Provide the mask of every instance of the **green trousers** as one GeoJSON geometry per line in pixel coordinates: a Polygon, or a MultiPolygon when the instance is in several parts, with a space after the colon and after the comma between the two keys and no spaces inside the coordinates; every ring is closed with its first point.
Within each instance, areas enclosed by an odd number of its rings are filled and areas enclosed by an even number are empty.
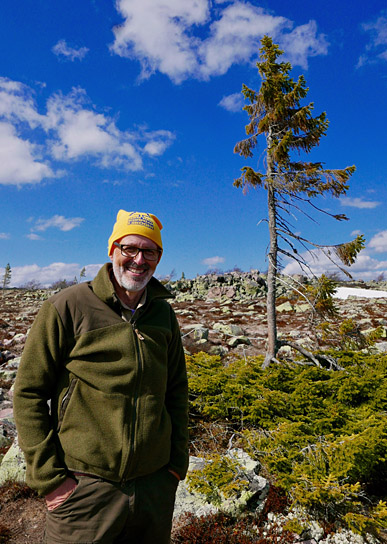
{"type": "Polygon", "coordinates": [[[155,473],[132,480],[124,486],[93,477],[77,476],[78,484],[73,493],[55,510],[47,512],[45,542],[51,544],[169,544],[175,497],[178,481],[165,467],[155,473]]]}

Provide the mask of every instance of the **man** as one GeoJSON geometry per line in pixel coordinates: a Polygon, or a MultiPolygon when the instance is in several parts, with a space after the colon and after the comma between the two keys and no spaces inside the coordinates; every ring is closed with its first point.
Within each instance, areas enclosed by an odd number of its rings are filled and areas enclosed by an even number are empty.
{"type": "Polygon", "coordinates": [[[93,281],[76,285],[59,292],[43,303],[29,334],[15,383],[14,410],[20,445],[27,461],[27,483],[45,497],[47,505],[46,543],[163,544],[169,542],[177,481],[185,477],[188,464],[187,441],[187,378],[179,328],[174,312],[164,298],[172,296],[153,276],[162,254],[161,223],[154,215],[120,210],[108,243],[108,253],[112,262],[104,265],[93,281]]]}

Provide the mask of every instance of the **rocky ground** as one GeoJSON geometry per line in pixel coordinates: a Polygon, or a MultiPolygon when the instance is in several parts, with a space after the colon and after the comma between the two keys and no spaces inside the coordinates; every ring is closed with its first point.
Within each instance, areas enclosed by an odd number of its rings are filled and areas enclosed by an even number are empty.
{"type": "MultiPolygon", "coordinates": [[[[184,347],[188,353],[203,351],[222,355],[226,359],[233,356],[244,357],[264,354],[265,348],[267,323],[265,313],[265,278],[255,271],[243,274],[236,272],[215,276],[202,276],[192,280],[183,279],[168,284],[176,296],[172,304],[177,314],[182,330],[184,347]]],[[[4,453],[15,438],[15,430],[12,414],[12,385],[28,331],[41,304],[52,293],[47,290],[28,291],[20,289],[10,289],[0,293],[0,453],[4,453]]],[[[41,542],[44,519],[44,504],[41,500],[22,492],[15,494],[15,489],[0,491],[0,542],[11,542],[19,544],[41,542]]],[[[338,314],[334,321],[334,328],[338,328],[343,319],[352,318],[356,324],[359,332],[366,333],[382,326],[382,334],[374,348],[380,351],[387,351],[386,329],[387,325],[387,298],[351,298],[347,300],[337,300],[338,314]]],[[[277,306],[278,316],[278,328],[282,336],[302,345],[307,348],[313,348],[315,338],[311,331],[309,319],[309,305],[302,300],[298,300],[293,291],[280,284],[277,306]]],[[[371,284],[372,288],[386,289],[386,284],[371,284]]]]}

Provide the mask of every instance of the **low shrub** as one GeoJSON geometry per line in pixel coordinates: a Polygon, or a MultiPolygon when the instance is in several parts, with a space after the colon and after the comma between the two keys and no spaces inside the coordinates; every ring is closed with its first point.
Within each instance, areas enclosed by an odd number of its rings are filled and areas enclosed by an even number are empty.
{"type": "MultiPolygon", "coordinates": [[[[201,353],[187,358],[190,389],[190,408],[193,428],[201,421],[225,426],[232,430],[234,442],[261,463],[264,474],[286,491],[293,507],[300,506],[314,513],[322,523],[329,525],[334,521],[359,532],[369,531],[373,527],[376,531],[387,526],[383,501],[386,497],[387,481],[387,423],[385,415],[387,411],[387,355],[373,355],[357,352],[334,352],[343,370],[335,371],[308,365],[291,364],[275,365],[263,370],[261,358],[236,360],[224,367],[220,358],[201,353]],[[372,495],[377,491],[382,502],[378,503],[372,495]]],[[[216,487],[215,500],[233,480],[229,468],[215,463],[209,471],[213,474],[202,475],[209,487],[216,487]]],[[[222,455],[218,447],[214,455],[222,455]]]]}

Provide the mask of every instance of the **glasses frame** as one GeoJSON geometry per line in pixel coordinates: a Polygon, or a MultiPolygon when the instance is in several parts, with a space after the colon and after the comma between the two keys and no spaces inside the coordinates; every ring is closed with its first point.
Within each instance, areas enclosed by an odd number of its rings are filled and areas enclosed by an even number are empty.
{"type": "Polygon", "coordinates": [[[135,259],[141,251],[142,256],[145,260],[150,262],[154,262],[158,260],[158,258],[162,252],[162,250],[160,249],[146,248],[140,248],[133,246],[132,246],[125,244],[120,244],[114,241],[113,245],[120,249],[121,253],[122,256],[125,257],[135,259]],[[150,259],[146,257],[144,252],[147,252],[145,251],[149,251],[156,252],[158,254],[155,259],[150,259]],[[129,255],[125,253],[123,248],[126,248],[124,247],[129,247],[136,251],[137,252],[133,255],[129,255]]]}

